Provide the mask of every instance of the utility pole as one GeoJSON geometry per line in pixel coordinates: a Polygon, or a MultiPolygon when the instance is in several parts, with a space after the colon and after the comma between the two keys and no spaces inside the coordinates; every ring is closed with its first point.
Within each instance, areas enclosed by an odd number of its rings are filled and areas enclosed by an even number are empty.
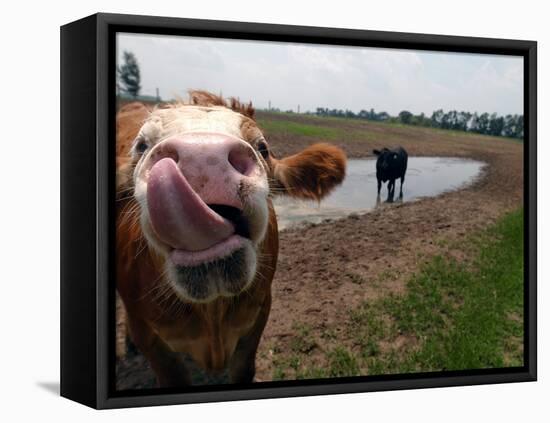
{"type": "Polygon", "coordinates": [[[156,91],[156,96],[157,102],[160,102],[159,88],[157,86],[156,91]]]}
{"type": "Polygon", "coordinates": [[[270,112],[271,108],[271,100],[269,100],[268,103],[268,109],[270,112]]]}

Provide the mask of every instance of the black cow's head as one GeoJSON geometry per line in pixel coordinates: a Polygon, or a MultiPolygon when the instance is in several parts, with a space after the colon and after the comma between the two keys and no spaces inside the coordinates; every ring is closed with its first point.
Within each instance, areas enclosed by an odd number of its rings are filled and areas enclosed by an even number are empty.
{"type": "Polygon", "coordinates": [[[398,158],[397,152],[389,150],[388,148],[383,148],[380,150],[374,149],[373,154],[378,157],[377,160],[377,167],[383,171],[392,168],[392,163],[396,162],[398,158]]]}

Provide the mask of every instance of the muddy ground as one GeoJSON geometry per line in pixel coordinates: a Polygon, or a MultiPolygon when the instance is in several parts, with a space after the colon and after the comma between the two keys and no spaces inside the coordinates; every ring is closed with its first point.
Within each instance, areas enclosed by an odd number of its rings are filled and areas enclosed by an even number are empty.
{"type": "MultiPolygon", "coordinates": [[[[401,145],[413,156],[441,156],[470,158],[487,163],[482,175],[475,183],[463,189],[409,203],[385,205],[363,215],[356,214],[340,220],[285,230],[280,233],[280,252],[273,288],[273,303],[270,318],[262,338],[257,358],[257,380],[262,381],[273,380],[277,360],[292,355],[294,337],[299,328],[307,327],[312,339],[325,339],[325,334],[332,334],[327,344],[350,346],[355,341],[340,328],[351,310],[366,300],[404,292],[407,281],[420,264],[439,252],[442,242],[459,241],[473,231],[486,227],[509,210],[519,207],[523,200],[523,143],[511,140],[447,131],[339,119],[321,120],[315,117],[259,114],[260,121],[288,120],[307,125],[324,125],[334,129],[326,139],[291,133],[266,133],[272,152],[278,156],[292,154],[317,141],[331,142],[343,148],[350,157],[368,157],[373,148],[401,145]]],[[[119,388],[152,386],[152,375],[140,355],[134,352],[129,354],[127,359],[118,363],[119,388]]],[[[325,344],[316,341],[308,352],[310,362],[323,366],[325,344]]],[[[417,340],[396,338],[397,348],[408,348],[417,340]]]]}

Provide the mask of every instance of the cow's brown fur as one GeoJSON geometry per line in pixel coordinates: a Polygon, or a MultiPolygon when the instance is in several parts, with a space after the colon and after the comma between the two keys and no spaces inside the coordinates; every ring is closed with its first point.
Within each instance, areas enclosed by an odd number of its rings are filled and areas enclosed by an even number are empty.
{"type": "MultiPolygon", "coordinates": [[[[247,290],[232,298],[221,297],[208,303],[184,302],[162,278],[163,259],[150,249],[143,235],[139,220],[139,207],[132,195],[132,167],[129,155],[132,142],[150,111],[143,105],[133,103],[123,107],[117,115],[117,212],[116,248],[117,289],[125,305],[131,338],[149,361],[161,386],[182,386],[190,383],[190,376],[178,353],[172,351],[164,340],[168,337],[180,341],[178,351],[184,351],[203,369],[214,372],[227,368],[232,382],[251,382],[254,375],[254,364],[257,347],[269,314],[271,303],[271,284],[277,263],[278,247],[278,233],[276,217],[271,200],[268,198],[269,220],[267,233],[259,249],[258,273],[247,290]]],[[[299,154],[280,160],[270,156],[267,161],[274,193],[283,190],[298,197],[319,199],[342,181],[345,174],[345,154],[331,145],[321,144],[309,148],[299,154]]],[[[224,106],[243,114],[243,136],[249,139],[261,134],[253,121],[254,111],[251,104],[243,105],[236,100],[226,101],[222,98],[202,91],[191,92],[191,104],[206,106],[224,106]]]]}
{"type": "Polygon", "coordinates": [[[224,106],[245,116],[253,120],[255,116],[255,110],[251,102],[246,104],[233,97],[226,99],[222,97],[203,90],[194,90],[190,92],[190,100],[191,104],[209,107],[210,106],[224,106]]]}
{"type": "Polygon", "coordinates": [[[137,133],[142,125],[149,115],[150,111],[146,106],[141,103],[131,103],[126,105],[117,113],[116,126],[116,169],[117,173],[116,178],[117,192],[117,196],[120,197],[125,195],[124,189],[131,188],[131,176],[132,178],[130,150],[137,133]]]}
{"type": "Polygon", "coordinates": [[[336,186],[342,182],[345,174],[346,158],[344,152],[340,149],[329,144],[320,143],[312,145],[299,153],[288,157],[281,160],[271,159],[274,163],[275,179],[278,185],[291,195],[297,197],[307,199],[319,200],[331,192],[336,186]]]}

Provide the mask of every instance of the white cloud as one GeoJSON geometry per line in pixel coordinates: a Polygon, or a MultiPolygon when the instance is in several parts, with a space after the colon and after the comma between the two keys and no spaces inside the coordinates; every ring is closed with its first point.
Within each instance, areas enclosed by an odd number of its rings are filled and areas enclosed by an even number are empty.
{"type": "Polygon", "coordinates": [[[299,103],[302,111],[323,107],[359,110],[373,108],[395,114],[404,109],[417,113],[423,112],[429,114],[438,108],[500,113],[523,113],[523,63],[520,57],[465,54],[285,43],[259,42],[183,37],[118,34],[119,59],[124,49],[135,52],[141,67],[143,93],[153,95],[157,86],[164,99],[183,94],[190,89],[205,89],[252,101],[258,107],[267,107],[268,102],[282,109],[295,109],[299,103]]]}

